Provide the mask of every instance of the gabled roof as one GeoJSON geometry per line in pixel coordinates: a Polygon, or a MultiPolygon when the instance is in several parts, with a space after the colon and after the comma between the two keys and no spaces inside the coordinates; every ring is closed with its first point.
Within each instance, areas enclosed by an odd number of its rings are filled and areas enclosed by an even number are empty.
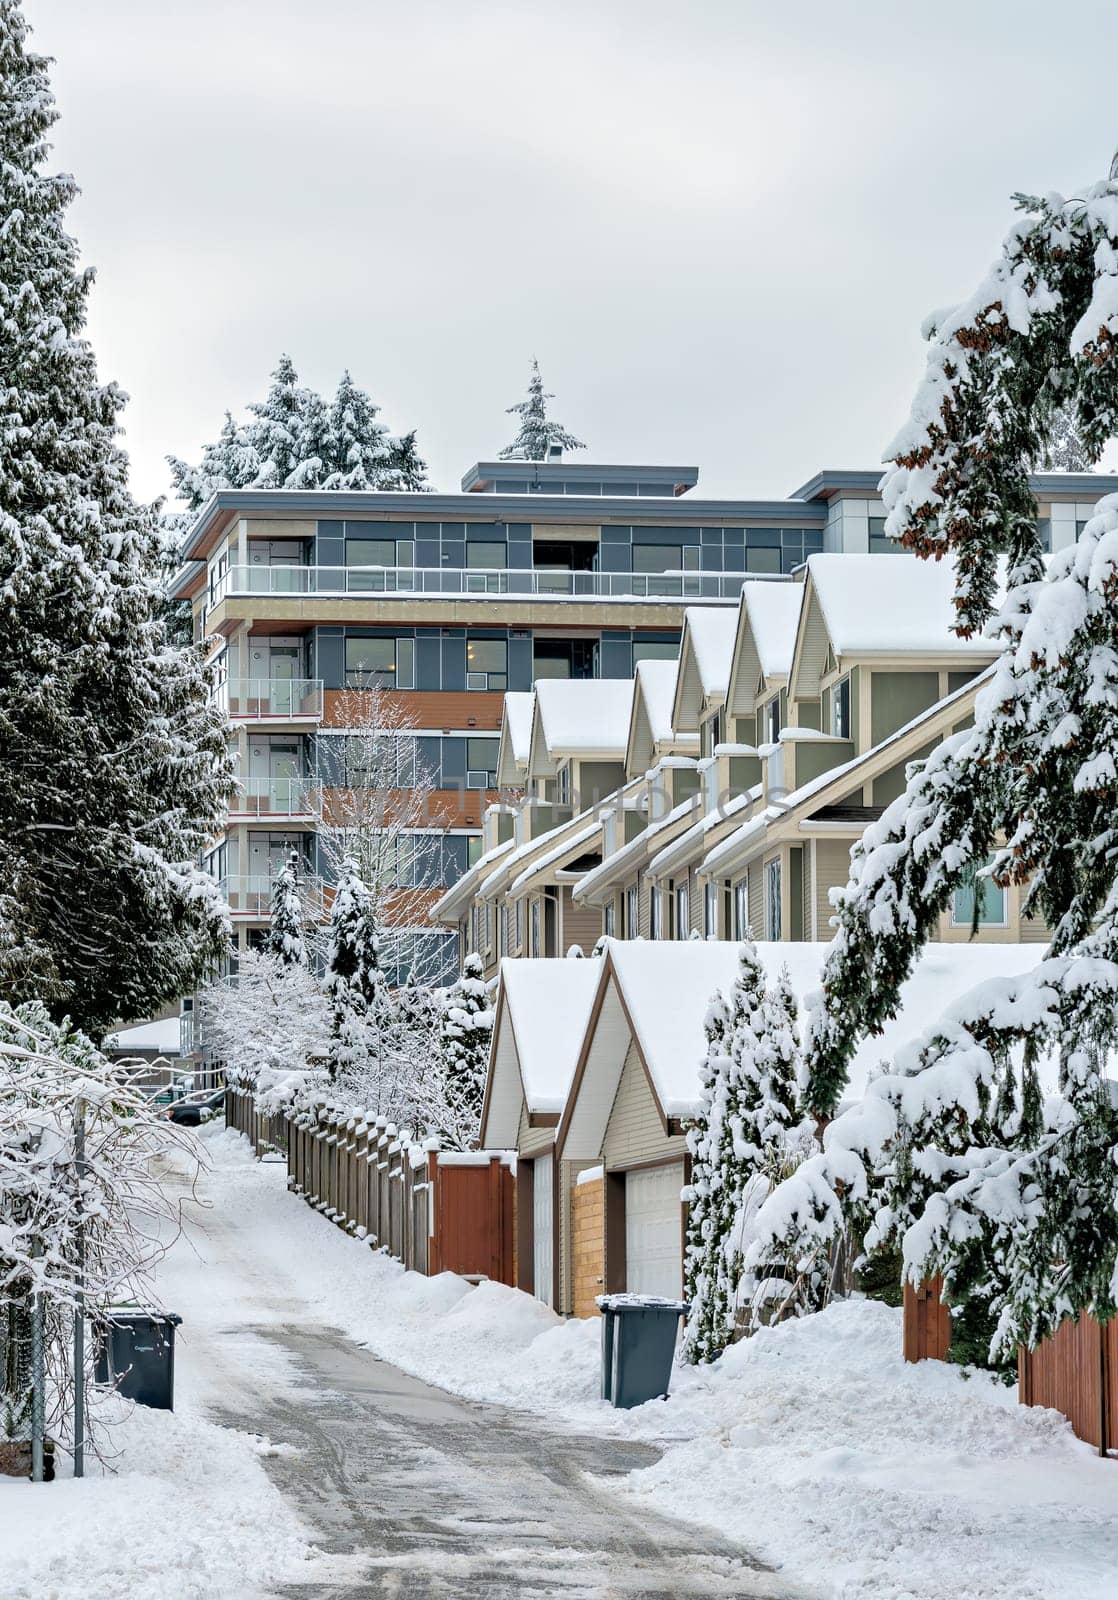
{"type": "Polygon", "coordinates": [[[541,679],[536,684],[528,769],[530,777],[551,777],[560,761],[573,755],[622,762],[628,738],[634,682],[629,679],[541,679]]]}
{"type": "MultiPolygon", "coordinates": [[[[594,1160],[600,1156],[602,1140],[630,1042],[636,1047],[667,1135],[699,1111],[701,1102],[700,1068],[705,1056],[704,1020],[715,990],[727,991],[736,974],[740,947],[735,943],[693,940],[684,942],[610,940],[557,1140],[563,1159],[594,1160]]],[[[927,945],[912,975],[901,988],[898,1017],[886,1023],[881,1035],[862,1041],[852,1061],[848,1099],[860,1098],[871,1072],[938,1020],[946,1008],[973,987],[992,977],[1014,976],[1033,969],[1042,953],[1033,945],[960,943],[927,945]]],[[[770,982],[786,965],[802,1016],[808,999],[819,989],[829,943],[759,943],[756,950],[770,982]]]]}
{"type": "Polygon", "coordinates": [[[501,732],[498,754],[497,783],[502,788],[522,787],[527,773],[534,706],[534,695],[532,691],[508,691],[504,697],[501,732]]]}
{"type": "Polygon", "coordinates": [[[737,609],[691,606],[686,609],[680,649],[678,677],[672,711],[672,727],[678,731],[689,733],[697,730],[704,702],[711,700],[719,701],[725,696],[737,625],[737,609]]]}
{"type": "Polygon", "coordinates": [[[515,841],[511,838],[499,843],[480,857],[445,893],[431,908],[430,915],[440,921],[457,922],[471,902],[484,880],[493,870],[497,862],[512,852],[515,841]]]}
{"type": "Polygon", "coordinates": [[[506,1149],[516,1145],[522,1104],[531,1117],[556,1123],[566,1101],[597,985],[600,963],[593,959],[505,959],[501,961],[494,1026],[482,1121],[482,1145],[506,1149]]]}
{"type": "Polygon", "coordinates": [[[691,734],[677,735],[673,732],[672,710],[679,667],[678,660],[671,661],[651,659],[637,663],[629,733],[625,760],[627,773],[631,776],[645,773],[668,748],[674,753],[692,753],[698,750],[697,736],[691,734]]]}
{"type": "Polygon", "coordinates": [[[749,715],[755,710],[758,685],[762,678],[768,688],[782,687],[787,681],[791,670],[804,587],[801,583],[782,584],[746,583],[743,588],[727,692],[728,709],[731,715],[749,715]]]}
{"type": "Polygon", "coordinates": [[[880,554],[814,554],[808,558],[805,595],[797,635],[791,687],[797,698],[816,696],[828,648],[837,660],[853,657],[903,657],[940,658],[966,666],[990,661],[998,651],[993,641],[983,638],[961,639],[951,631],[956,614],[952,599],[955,577],[952,563],[920,560],[903,552],[880,554]]]}

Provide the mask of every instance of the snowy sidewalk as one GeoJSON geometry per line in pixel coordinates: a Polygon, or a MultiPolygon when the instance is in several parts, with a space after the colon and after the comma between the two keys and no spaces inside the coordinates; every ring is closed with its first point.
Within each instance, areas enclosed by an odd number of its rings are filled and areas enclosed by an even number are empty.
{"type": "Polygon", "coordinates": [[[598,1325],[561,1321],[536,1302],[505,1287],[419,1278],[344,1236],[286,1192],[283,1165],[254,1163],[235,1135],[205,1132],[214,1167],[201,1187],[212,1202],[194,1251],[180,1242],[160,1274],[164,1303],[183,1315],[175,1416],[137,1411],[118,1432],[121,1477],[38,1489],[0,1480],[0,1594],[7,1600],[120,1600],[145,1591],[194,1600],[261,1594],[566,1594],[816,1594],[824,1600],[1057,1600],[1118,1596],[1118,1463],[1099,1462],[1056,1415],[1018,1407],[1013,1392],[934,1363],[911,1368],[900,1361],[898,1315],[874,1304],[851,1304],[737,1346],[713,1368],[676,1374],[671,1401],[620,1414],[598,1402],[598,1325]],[[431,1384],[520,1412],[481,1411],[403,1379],[328,1330],[335,1329],[431,1384]],[[779,1570],[776,1576],[725,1567],[728,1538],[779,1570]],[[213,1425],[212,1417],[270,1434],[272,1442],[213,1425]],[[680,1531],[678,1517],[713,1530],[680,1531]],[[519,1552],[500,1569],[496,1550],[519,1552]]]}

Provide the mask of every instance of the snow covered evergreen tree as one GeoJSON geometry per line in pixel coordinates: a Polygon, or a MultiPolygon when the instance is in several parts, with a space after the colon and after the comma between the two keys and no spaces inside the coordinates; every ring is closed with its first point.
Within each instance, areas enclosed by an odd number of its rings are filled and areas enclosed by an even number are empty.
{"type": "Polygon", "coordinates": [[[749,1327],[817,1304],[817,1261],[789,1267],[783,1258],[746,1270],[743,1261],[751,1242],[753,1221],[766,1196],[809,1152],[814,1142],[798,1108],[797,1083],[800,1061],[795,1002],[786,970],[770,989],[753,943],[741,945],[738,973],[727,998],[716,995],[706,1019],[707,1053],[702,1074],[702,1113],[687,1137],[693,1160],[685,1267],[690,1314],[685,1338],[689,1360],[713,1360],[733,1337],[736,1325],[749,1327]]]}
{"type": "Polygon", "coordinates": [[[276,876],[272,885],[270,912],[270,927],[266,946],[284,965],[307,967],[309,960],[304,931],[303,909],[298,884],[300,861],[298,852],[292,850],[284,866],[276,876]]]}
{"type": "Polygon", "coordinates": [[[1090,456],[1082,438],[1074,412],[1068,406],[1060,406],[1054,411],[1046,444],[1044,458],[1040,465],[1045,470],[1073,472],[1086,472],[1091,470],[1095,458],[1090,456]]]}
{"type": "Polygon", "coordinates": [[[290,356],[282,354],[264,401],[250,403],[248,421],[238,424],[228,411],[219,439],[204,447],[201,462],[195,466],[177,457],[168,457],[175,489],[190,513],[197,512],[217,489],[246,487],[341,490],[426,488],[426,464],[419,455],[414,430],[396,438],[379,419],[379,409],[345,371],[330,405],[315,391],[301,384],[290,356]]]}
{"type": "Polygon", "coordinates": [[[76,191],[71,177],[45,173],[48,132],[56,117],[44,60],[27,49],[27,29],[16,0],[0,0],[0,210],[5,234],[0,267],[0,528],[0,973],[0,993],[15,1001],[40,996],[96,1036],[119,1017],[142,1016],[192,986],[226,941],[227,916],[215,884],[193,865],[220,822],[232,787],[223,718],[208,705],[208,682],[199,651],[169,643],[160,585],[163,541],[155,513],[133,502],[116,434],[125,397],[115,385],[99,383],[93,352],[81,335],[92,274],[77,267],[77,246],[65,229],[65,212],[76,191]]]}
{"type": "Polygon", "coordinates": [[[342,861],[327,932],[326,968],[322,984],[329,1004],[329,1068],[332,1079],[341,1086],[362,1091],[362,1105],[374,1112],[381,1112],[384,1098],[381,1076],[383,1060],[383,1035],[390,1010],[390,1000],[380,960],[380,930],[369,891],[361,877],[357,862],[350,858],[342,861]]]}
{"type": "Polygon", "coordinates": [[[1118,429],[1118,324],[1110,265],[1118,256],[1118,183],[1109,179],[1073,198],[1018,199],[1023,212],[990,275],[966,302],[932,326],[927,373],[883,484],[889,531],[920,555],[956,558],[958,631],[965,636],[990,623],[1004,649],[977,701],[974,726],[941,744],[852,852],[850,885],[835,899],[839,922],[809,1043],[809,1100],[820,1114],[834,1114],[857,1042],[897,1012],[899,990],[957,886],[977,871],[1023,887],[1025,911],[1039,913],[1054,931],[1050,950],[1031,974],[976,988],[827,1130],[824,1147],[764,1209],[771,1238],[828,1239],[854,1208],[872,1211],[869,1245],[900,1239],[911,1279],[942,1271],[951,1300],[984,1297],[998,1320],[995,1351],[1044,1338],[1066,1316],[1086,1309],[1105,1320],[1115,1313],[1118,1252],[1118,1121],[1103,1073],[1118,1023],[1118,859],[1114,827],[1118,790],[1118,495],[1104,498],[1076,544],[1043,563],[1027,470],[1043,451],[1057,407],[1069,410],[1091,458],[1118,429]],[[1008,559],[1007,595],[992,623],[999,563],[1008,559]],[[1046,1104],[1038,1077],[1048,1062],[1061,1093],[1046,1104]]]}
{"type": "Polygon", "coordinates": [[[500,451],[501,459],[545,460],[553,448],[561,450],[586,449],[585,445],[559,423],[547,416],[547,402],[555,397],[551,393],[545,392],[537,361],[533,358],[527,398],[507,409],[508,413],[519,416],[520,424],[517,436],[512,443],[500,451]]]}
{"type": "Polygon", "coordinates": [[[463,1149],[474,1147],[478,1137],[494,1017],[484,977],[481,958],[474,952],[466,957],[461,974],[443,993],[439,1042],[442,1096],[437,1131],[449,1147],[463,1149]]]}

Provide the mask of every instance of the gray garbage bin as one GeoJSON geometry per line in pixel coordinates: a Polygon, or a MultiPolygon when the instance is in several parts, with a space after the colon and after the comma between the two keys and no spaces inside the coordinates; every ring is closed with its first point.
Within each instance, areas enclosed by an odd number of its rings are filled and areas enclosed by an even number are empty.
{"type": "Polygon", "coordinates": [[[680,1317],[690,1309],[685,1301],[632,1294],[614,1294],[597,1297],[596,1302],[602,1313],[602,1397],[618,1408],[632,1408],[652,1399],[667,1397],[680,1317]]]}
{"type": "Polygon", "coordinates": [[[95,1363],[95,1382],[114,1384],[121,1395],[151,1408],[173,1410],[175,1328],[183,1322],[179,1315],[144,1309],[122,1308],[111,1312],[108,1326],[99,1341],[95,1363]]]}

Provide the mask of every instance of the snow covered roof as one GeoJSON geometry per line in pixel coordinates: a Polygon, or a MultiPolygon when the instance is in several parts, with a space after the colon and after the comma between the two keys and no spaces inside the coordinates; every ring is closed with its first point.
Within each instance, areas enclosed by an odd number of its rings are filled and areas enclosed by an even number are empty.
{"type": "Polygon", "coordinates": [[[180,1018],[176,1016],[141,1024],[118,1031],[106,1038],[106,1048],[114,1053],[153,1051],[170,1056],[180,1054],[180,1041],[181,1037],[180,1018]]]}
{"type": "MultiPolygon", "coordinates": [[[[737,970],[739,945],[728,941],[609,941],[599,983],[601,994],[582,1052],[559,1136],[563,1159],[592,1160],[600,1156],[601,1142],[630,1041],[637,1046],[664,1123],[695,1115],[700,1105],[700,1066],[705,1054],[704,1020],[713,993],[729,988],[737,970]]],[[[1044,951],[1034,945],[963,942],[928,945],[911,978],[901,988],[899,1015],[877,1037],[862,1042],[853,1060],[847,1099],[859,1098],[876,1067],[939,1020],[945,1009],[976,985],[991,978],[1015,976],[1036,967],[1044,951]]],[[[806,1000],[819,989],[828,943],[759,943],[756,950],[770,980],[786,965],[802,1017],[806,1000]]]]}
{"type": "Polygon", "coordinates": [[[679,669],[678,659],[670,661],[652,659],[639,662],[636,668],[637,685],[649,722],[649,729],[654,743],[666,742],[672,735],[671,713],[679,669]]]}
{"type": "Polygon", "coordinates": [[[626,752],[633,693],[633,679],[544,679],[536,683],[529,768],[532,776],[549,776],[556,760],[572,755],[622,760],[626,752]]]}
{"type": "Polygon", "coordinates": [[[808,579],[817,596],[835,654],[952,654],[968,660],[989,660],[997,651],[992,641],[983,638],[961,639],[951,631],[956,614],[952,599],[956,579],[952,562],[922,561],[904,552],[879,554],[821,553],[808,558],[808,579]]]}
{"type": "Polygon", "coordinates": [[[562,862],[573,853],[577,856],[585,853],[585,847],[601,837],[602,823],[597,817],[590,822],[575,832],[566,835],[540,856],[531,861],[512,882],[507,892],[513,897],[523,894],[540,874],[562,862]]]}
{"type": "Polygon", "coordinates": [[[690,606],[684,612],[684,628],[681,640],[678,680],[671,714],[673,729],[687,733],[696,731],[704,701],[711,697],[718,698],[725,696],[738,621],[738,609],[690,606]]]}
{"type": "Polygon", "coordinates": [[[526,773],[529,756],[535,696],[531,691],[508,691],[504,697],[500,743],[498,754],[498,784],[507,788],[520,786],[526,773]]]}
{"type": "Polygon", "coordinates": [[[743,586],[736,636],[727,689],[728,709],[731,715],[750,715],[755,709],[760,679],[769,684],[783,684],[790,677],[795,648],[799,618],[805,591],[803,583],[779,584],[752,582],[743,586]]]}
{"type": "Polygon", "coordinates": [[[529,1114],[557,1121],[565,1103],[597,987],[601,963],[594,959],[505,959],[501,961],[497,1004],[481,1134],[486,1147],[511,1148],[516,1146],[522,1102],[529,1114]]]}

